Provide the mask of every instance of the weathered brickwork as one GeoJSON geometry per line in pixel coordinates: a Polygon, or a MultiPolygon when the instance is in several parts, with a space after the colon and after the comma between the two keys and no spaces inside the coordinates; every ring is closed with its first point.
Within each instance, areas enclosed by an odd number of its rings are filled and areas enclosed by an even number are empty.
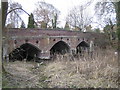
{"type": "MultiPolygon", "coordinates": [[[[89,44],[91,42],[89,41],[97,42],[95,41],[105,40],[105,38],[106,38],[104,34],[90,33],[81,32],[75,31],[71,31],[59,30],[55,30],[39,29],[6,29],[7,33],[6,33],[9,38],[8,39],[9,46],[8,49],[9,49],[8,52],[10,52],[16,48],[21,46],[21,45],[25,43],[29,43],[33,45],[41,50],[41,53],[40,58],[49,58],[50,56],[50,50],[56,43],[60,41],[64,41],[70,48],[70,50],[76,50],[77,45],[78,45],[83,41],[84,41],[89,44]]],[[[98,44],[96,43],[95,43],[96,45],[98,44]]]]}

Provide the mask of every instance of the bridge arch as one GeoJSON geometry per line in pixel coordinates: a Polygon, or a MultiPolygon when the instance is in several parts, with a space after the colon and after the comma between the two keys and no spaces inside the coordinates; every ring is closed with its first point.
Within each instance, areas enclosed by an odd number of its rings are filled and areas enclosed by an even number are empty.
{"type": "Polygon", "coordinates": [[[32,59],[36,56],[37,57],[39,57],[41,53],[41,50],[37,47],[34,45],[30,43],[25,43],[21,45],[17,48],[12,51],[9,55],[10,61],[11,59],[22,60],[26,58],[27,60],[31,60],[32,59]]]}
{"type": "Polygon", "coordinates": [[[81,41],[76,47],[76,52],[77,54],[81,53],[87,49],[88,51],[89,45],[86,41],[81,41]]]}
{"type": "Polygon", "coordinates": [[[63,55],[66,53],[69,53],[70,51],[70,47],[66,42],[61,40],[61,41],[56,42],[53,46],[52,44],[52,47],[50,49],[50,55],[60,54],[63,55]]]}

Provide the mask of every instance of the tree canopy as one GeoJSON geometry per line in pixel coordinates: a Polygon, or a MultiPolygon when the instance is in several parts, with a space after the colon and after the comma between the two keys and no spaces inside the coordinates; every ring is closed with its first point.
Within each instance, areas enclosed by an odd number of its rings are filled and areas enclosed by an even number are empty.
{"type": "Polygon", "coordinates": [[[71,26],[76,29],[79,29],[79,31],[84,30],[85,30],[86,26],[89,26],[92,21],[92,17],[89,15],[87,9],[86,11],[86,6],[84,5],[79,5],[81,6],[77,6],[71,9],[66,19],[66,20],[69,24],[71,26]]]}
{"type": "MultiPolygon", "coordinates": [[[[47,26],[48,27],[52,27],[52,21],[56,15],[57,13],[57,17],[56,20],[57,18],[56,22],[58,19],[58,18],[60,11],[56,9],[53,5],[45,2],[37,2],[36,4],[36,8],[33,13],[35,17],[35,21],[37,22],[39,28],[40,26],[41,28],[41,22],[44,22],[47,26]]],[[[57,21],[56,23],[57,25],[57,21]]]]}
{"type": "Polygon", "coordinates": [[[9,12],[11,13],[8,13],[7,18],[6,22],[7,20],[6,24],[8,25],[8,24],[13,28],[19,28],[20,26],[20,22],[23,22],[22,18],[19,16],[23,13],[21,9],[16,9],[18,8],[22,8],[22,5],[16,2],[9,2],[8,7],[8,12],[9,12]],[[12,12],[10,12],[10,11],[11,11],[12,12]]]}

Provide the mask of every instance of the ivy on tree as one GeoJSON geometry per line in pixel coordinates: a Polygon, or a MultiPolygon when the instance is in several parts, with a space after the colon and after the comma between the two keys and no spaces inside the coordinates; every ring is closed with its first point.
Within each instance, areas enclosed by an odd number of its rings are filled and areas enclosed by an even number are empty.
{"type": "Polygon", "coordinates": [[[29,17],[28,26],[28,28],[35,28],[34,21],[34,17],[32,13],[31,14],[29,17]]]}

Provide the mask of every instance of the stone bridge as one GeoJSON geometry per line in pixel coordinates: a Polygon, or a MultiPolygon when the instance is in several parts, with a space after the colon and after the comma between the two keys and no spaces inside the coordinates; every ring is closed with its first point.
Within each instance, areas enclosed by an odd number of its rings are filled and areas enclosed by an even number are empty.
{"type": "Polygon", "coordinates": [[[91,33],[75,31],[62,30],[54,29],[21,29],[14,28],[10,29],[6,29],[6,36],[7,34],[6,42],[8,46],[7,47],[7,53],[11,53],[13,51],[17,48],[21,48],[25,50],[26,49],[30,56],[31,54],[32,58],[35,54],[36,56],[42,59],[50,59],[51,56],[55,53],[59,53],[63,54],[68,53],[76,53],[80,52],[80,47],[85,47],[89,48],[91,42],[93,42],[95,47],[100,46],[102,46],[104,43],[106,36],[104,34],[100,34],[91,32],[91,33]],[[101,45],[100,42],[103,42],[101,45]]]}

